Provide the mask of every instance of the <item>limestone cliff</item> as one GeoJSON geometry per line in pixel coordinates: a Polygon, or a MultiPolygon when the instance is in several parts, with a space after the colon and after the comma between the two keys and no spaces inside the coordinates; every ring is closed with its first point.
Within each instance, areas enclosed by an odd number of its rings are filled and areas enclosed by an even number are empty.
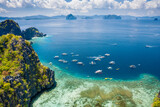
{"type": "Polygon", "coordinates": [[[19,25],[17,25],[19,24],[12,20],[4,20],[6,21],[2,21],[0,24],[0,36],[6,34],[11,33],[9,34],[21,35],[21,30],[19,25]]]}
{"type": "Polygon", "coordinates": [[[25,30],[21,31],[20,26],[15,21],[11,20],[4,20],[6,21],[2,21],[0,24],[0,36],[8,34],[21,35],[24,39],[29,40],[33,38],[31,37],[42,37],[47,35],[40,32],[39,31],[37,28],[33,27],[28,28],[25,30]]]}
{"type": "Polygon", "coordinates": [[[40,32],[39,31],[38,29],[34,27],[29,27],[31,28],[28,28],[24,31],[22,31],[22,37],[26,39],[27,40],[33,39],[31,38],[33,37],[42,37],[47,35],[40,32]]]}
{"type": "Polygon", "coordinates": [[[55,72],[49,69],[49,68],[44,66],[41,64],[37,55],[28,41],[23,39],[21,36],[16,36],[12,34],[7,34],[9,35],[4,35],[0,37],[0,106],[7,107],[25,106],[29,106],[29,104],[31,97],[32,97],[39,92],[44,89],[49,88],[55,84],[54,73],[55,72]]]}

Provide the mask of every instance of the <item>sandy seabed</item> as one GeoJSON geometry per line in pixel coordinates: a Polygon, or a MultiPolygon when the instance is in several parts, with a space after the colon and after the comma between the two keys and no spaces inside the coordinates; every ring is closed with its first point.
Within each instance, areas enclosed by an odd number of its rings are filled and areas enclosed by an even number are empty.
{"type": "MultiPolygon", "coordinates": [[[[88,79],[75,77],[70,75],[66,73],[58,67],[52,66],[53,67],[49,67],[55,71],[55,76],[57,84],[55,88],[48,91],[45,91],[33,99],[31,105],[33,107],[151,107],[151,105],[155,96],[158,92],[160,88],[160,81],[156,78],[153,76],[145,74],[141,75],[139,79],[137,80],[124,81],[122,80],[97,80],[89,78],[88,79]]],[[[43,63],[44,65],[49,66],[47,63],[43,63]]]]}

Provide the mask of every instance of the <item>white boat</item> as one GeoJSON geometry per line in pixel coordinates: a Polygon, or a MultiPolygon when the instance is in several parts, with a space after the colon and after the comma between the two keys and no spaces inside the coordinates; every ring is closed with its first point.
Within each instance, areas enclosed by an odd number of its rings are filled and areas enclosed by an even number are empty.
{"type": "Polygon", "coordinates": [[[136,67],[135,65],[130,65],[129,67],[133,69],[137,68],[136,67]]]}
{"type": "Polygon", "coordinates": [[[63,63],[68,63],[68,61],[63,60],[63,63]]]}
{"type": "Polygon", "coordinates": [[[104,56],[100,56],[100,58],[106,58],[104,56]]]}
{"type": "Polygon", "coordinates": [[[115,61],[110,61],[109,63],[110,65],[114,65],[115,63],[115,61]]]}
{"type": "Polygon", "coordinates": [[[78,60],[77,59],[73,59],[72,62],[77,62],[78,60]]]}
{"type": "Polygon", "coordinates": [[[77,62],[78,65],[83,65],[83,62],[77,62]]]}
{"type": "Polygon", "coordinates": [[[99,58],[95,58],[95,61],[101,61],[101,59],[99,58]]]}
{"type": "Polygon", "coordinates": [[[92,61],[88,64],[94,65],[97,63],[92,61]]]}
{"type": "Polygon", "coordinates": [[[69,54],[73,55],[75,53],[72,52],[69,54]]]}
{"type": "Polygon", "coordinates": [[[62,55],[66,56],[68,54],[66,53],[62,53],[62,55]]]}
{"type": "Polygon", "coordinates": [[[96,73],[102,73],[102,70],[98,70],[96,71],[94,72],[96,73]]]}
{"type": "Polygon", "coordinates": [[[61,62],[65,61],[62,59],[57,60],[60,62],[61,62]]]}
{"type": "Polygon", "coordinates": [[[105,56],[110,56],[110,54],[106,53],[105,56]]]}
{"type": "Polygon", "coordinates": [[[154,46],[148,45],[144,46],[147,48],[152,48],[154,46]]]}
{"type": "Polygon", "coordinates": [[[59,58],[59,56],[54,56],[55,59],[59,58]]]}
{"type": "Polygon", "coordinates": [[[112,67],[108,67],[109,70],[112,70],[112,67]]]}

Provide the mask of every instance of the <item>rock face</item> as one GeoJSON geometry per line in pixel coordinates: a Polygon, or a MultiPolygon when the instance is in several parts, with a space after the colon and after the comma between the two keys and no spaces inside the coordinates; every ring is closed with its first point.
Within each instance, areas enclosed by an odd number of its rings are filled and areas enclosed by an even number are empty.
{"type": "Polygon", "coordinates": [[[0,36],[8,34],[21,35],[24,39],[29,40],[33,38],[31,37],[42,37],[47,35],[40,32],[39,31],[37,28],[33,27],[31,27],[21,32],[21,30],[18,24],[19,23],[14,22],[16,21],[10,20],[6,20],[0,23],[0,36]]]}
{"type": "Polygon", "coordinates": [[[10,34],[21,35],[21,30],[18,24],[19,23],[14,22],[16,21],[10,20],[6,20],[0,23],[0,36],[3,35],[10,33],[10,34]]]}
{"type": "Polygon", "coordinates": [[[40,32],[39,31],[38,29],[34,27],[29,27],[31,28],[28,28],[24,31],[22,31],[22,37],[28,40],[32,39],[32,37],[42,37],[47,35],[40,32]]]}
{"type": "Polygon", "coordinates": [[[66,16],[66,20],[76,20],[77,18],[71,14],[70,14],[66,16]]]}
{"type": "Polygon", "coordinates": [[[113,15],[107,15],[102,18],[106,19],[121,19],[121,16],[113,15]]]}
{"type": "Polygon", "coordinates": [[[43,66],[40,62],[38,57],[36,53],[33,49],[28,41],[23,39],[21,36],[16,36],[12,34],[7,34],[9,35],[4,35],[0,37],[0,107],[14,107],[25,106],[29,106],[30,99],[36,94],[44,89],[49,88],[55,85],[54,72],[47,67],[43,66]]]}

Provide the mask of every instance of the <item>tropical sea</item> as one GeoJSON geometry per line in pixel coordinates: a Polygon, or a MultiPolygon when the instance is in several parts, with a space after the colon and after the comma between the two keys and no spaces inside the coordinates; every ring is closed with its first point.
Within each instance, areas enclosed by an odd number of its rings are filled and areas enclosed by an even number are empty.
{"type": "Polygon", "coordinates": [[[154,97],[160,88],[160,29],[160,21],[144,20],[119,20],[83,19],[74,20],[56,19],[49,19],[45,20],[16,20],[20,25],[22,29],[28,28],[33,26],[39,29],[39,31],[47,34],[47,37],[37,38],[33,38],[32,41],[33,42],[32,46],[37,53],[39,57],[41,62],[55,71],[55,75],[57,83],[57,87],[50,90],[42,93],[33,100],[31,105],[34,107],[69,107],[74,106],[81,107],[79,106],[93,107],[98,104],[105,107],[119,107],[119,106],[123,107],[124,105],[128,107],[149,107],[152,103],[154,97]],[[53,56],[58,56],[64,60],[68,62],[66,63],[60,62],[53,56]],[[87,89],[90,94],[96,93],[97,90],[97,95],[93,95],[91,96],[84,94],[87,89]],[[83,65],[78,65],[77,62],[72,62],[73,59],[77,59],[79,62],[83,62],[83,65]],[[123,100],[115,99],[119,94],[123,100]],[[129,65],[135,65],[137,68],[130,68],[129,65]],[[92,60],[96,63],[95,65],[89,64],[92,60]],[[110,61],[116,61],[113,65],[109,64],[110,61]],[[94,73],[98,70],[103,70],[99,73],[94,73]],[[96,57],[100,59],[100,61],[95,61],[96,57]],[[105,56],[106,53],[110,54],[110,56],[105,56]],[[67,53],[67,55],[62,55],[62,53],[67,53]],[[112,96],[114,97],[106,97],[108,95],[112,96]],[[102,98],[102,94],[106,96],[102,98]],[[113,68],[108,70],[108,67],[113,68]],[[120,105],[116,104],[120,102],[120,105]]]}

